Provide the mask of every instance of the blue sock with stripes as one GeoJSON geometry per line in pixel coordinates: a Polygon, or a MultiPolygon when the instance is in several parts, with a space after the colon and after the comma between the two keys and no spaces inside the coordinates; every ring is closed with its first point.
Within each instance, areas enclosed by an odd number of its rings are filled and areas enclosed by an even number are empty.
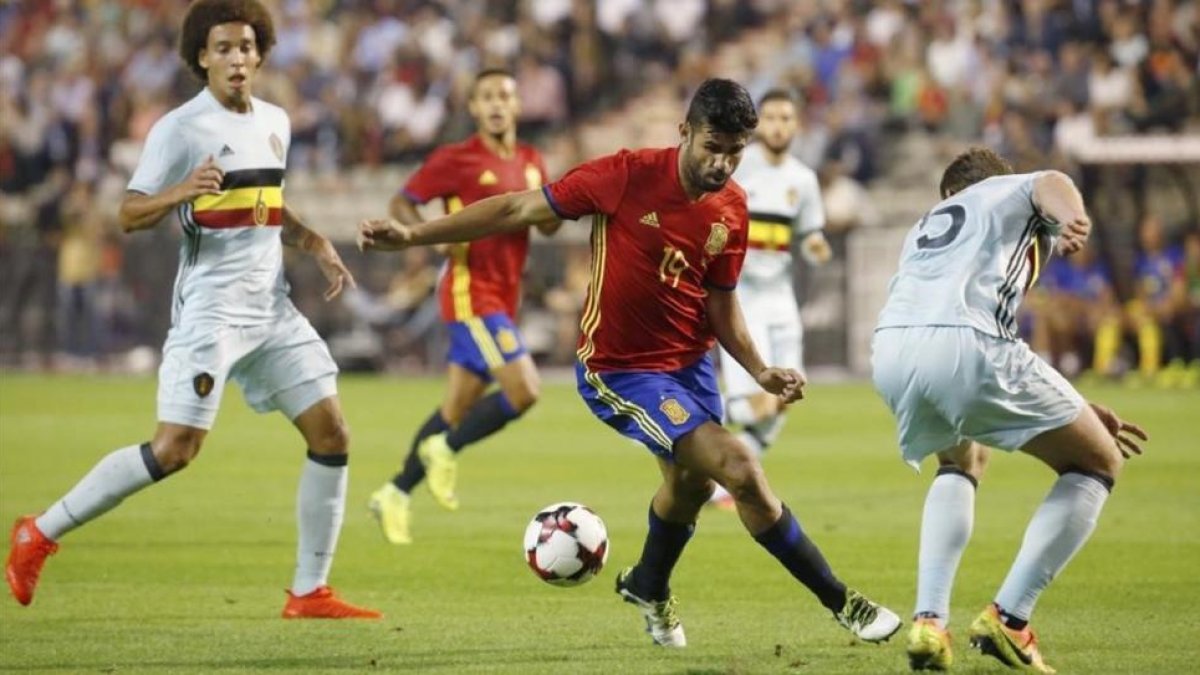
{"type": "Polygon", "coordinates": [[[791,574],[817,596],[821,603],[835,613],[840,612],[845,604],[846,588],[836,577],[816,545],[803,533],[798,522],[785,504],[782,515],[775,525],[755,536],[756,540],[784,565],[791,574]]]}
{"type": "Polygon", "coordinates": [[[521,415],[521,411],[515,409],[501,391],[496,391],[480,400],[469,409],[461,424],[447,434],[447,444],[456,454],[465,447],[482,439],[496,432],[521,415]]]}
{"type": "Polygon", "coordinates": [[[666,521],[656,514],[652,504],[648,513],[649,527],[642,554],[634,570],[632,577],[632,585],[636,593],[644,600],[661,601],[669,597],[669,582],[670,576],[687,543],[694,534],[695,523],[682,524],[666,521]]]}
{"type": "Polygon", "coordinates": [[[449,427],[442,415],[440,409],[436,409],[425,422],[414,437],[402,471],[393,478],[392,483],[402,492],[408,494],[424,479],[426,474],[424,466],[417,453],[417,448],[420,443],[430,436],[446,431],[449,427]]]}

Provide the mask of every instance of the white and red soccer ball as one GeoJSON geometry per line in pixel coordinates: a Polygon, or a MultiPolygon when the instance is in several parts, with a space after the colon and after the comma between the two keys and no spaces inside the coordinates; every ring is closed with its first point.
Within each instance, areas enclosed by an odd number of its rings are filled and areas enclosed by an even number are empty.
{"type": "Polygon", "coordinates": [[[524,537],[525,558],[529,566],[538,577],[549,584],[566,587],[580,585],[591,579],[603,568],[608,556],[608,538],[606,528],[600,517],[589,508],[578,503],[562,502],[543,507],[533,518],[526,529],[524,537]]]}

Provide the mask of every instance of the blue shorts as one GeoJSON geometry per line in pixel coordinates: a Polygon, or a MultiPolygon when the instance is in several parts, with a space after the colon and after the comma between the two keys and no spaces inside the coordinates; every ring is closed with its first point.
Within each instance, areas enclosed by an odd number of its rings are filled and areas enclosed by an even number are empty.
{"type": "Polygon", "coordinates": [[[492,371],[527,353],[526,348],[511,318],[503,313],[494,313],[479,317],[475,317],[462,321],[449,323],[450,343],[448,361],[469,370],[486,382],[492,381],[492,371]]]}
{"type": "Polygon", "coordinates": [[[722,424],[722,403],[711,358],[707,355],[688,367],[670,372],[627,371],[587,372],[582,364],[576,363],[577,388],[594,415],[626,437],[642,443],[656,455],[669,460],[673,459],[673,446],[678,439],[709,421],[722,424]]]}

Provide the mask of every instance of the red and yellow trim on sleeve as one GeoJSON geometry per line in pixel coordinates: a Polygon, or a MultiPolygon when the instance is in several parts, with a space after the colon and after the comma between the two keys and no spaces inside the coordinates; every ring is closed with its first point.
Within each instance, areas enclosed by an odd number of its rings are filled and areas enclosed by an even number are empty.
{"type": "Polygon", "coordinates": [[[594,218],[591,235],[592,258],[591,263],[592,273],[586,302],[581,321],[581,331],[584,337],[583,345],[577,350],[577,356],[581,363],[586,367],[588,361],[595,351],[593,336],[600,323],[601,315],[601,293],[605,271],[607,228],[607,215],[597,214],[594,218]]]}
{"type": "Polygon", "coordinates": [[[226,172],[222,184],[222,191],[215,195],[203,195],[193,200],[192,220],[199,226],[211,229],[221,229],[243,227],[282,226],[283,194],[282,187],[283,169],[252,169],[226,172]]]}
{"type": "MultiPolygon", "coordinates": [[[[471,276],[468,257],[469,243],[450,244],[449,253],[451,296],[453,303],[453,315],[455,321],[467,321],[475,316],[470,294],[471,284],[471,276]]],[[[447,214],[455,213],[464,207],[461,198],[457,196],[450,196],[445,199],[445,209],[447,214]]]]}
{"type": "Polygon", "coordinates": [[[772,214],[752,212],[749,219],[749,225],[747,247],[753,249],[781,251],[787,251],[790,247],[793,230],[791,218],[772,214]]]}

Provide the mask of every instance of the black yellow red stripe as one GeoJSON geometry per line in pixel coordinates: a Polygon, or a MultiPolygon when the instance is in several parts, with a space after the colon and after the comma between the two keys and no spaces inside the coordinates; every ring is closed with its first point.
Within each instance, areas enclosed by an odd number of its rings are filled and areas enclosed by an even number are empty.
{"type": "Polygon", "coordinates": [[[790,217],[777,214],[761,212],[750,212],[749,217],[749,225],[747,247],[753,249],[784,251],[789,249],[791,242],[793,227],[793,222],[790,217]]]}
{"type": "Polygon", "coordinates": [[[214,229],[260,226],[281,226],[283,204],[282,185],[284,173],[282,169],[249,169],[226,172],[222,181],[222,191],[215,195],[203,195],[194,200],[192,218],[199,227],[214,229]]]}

